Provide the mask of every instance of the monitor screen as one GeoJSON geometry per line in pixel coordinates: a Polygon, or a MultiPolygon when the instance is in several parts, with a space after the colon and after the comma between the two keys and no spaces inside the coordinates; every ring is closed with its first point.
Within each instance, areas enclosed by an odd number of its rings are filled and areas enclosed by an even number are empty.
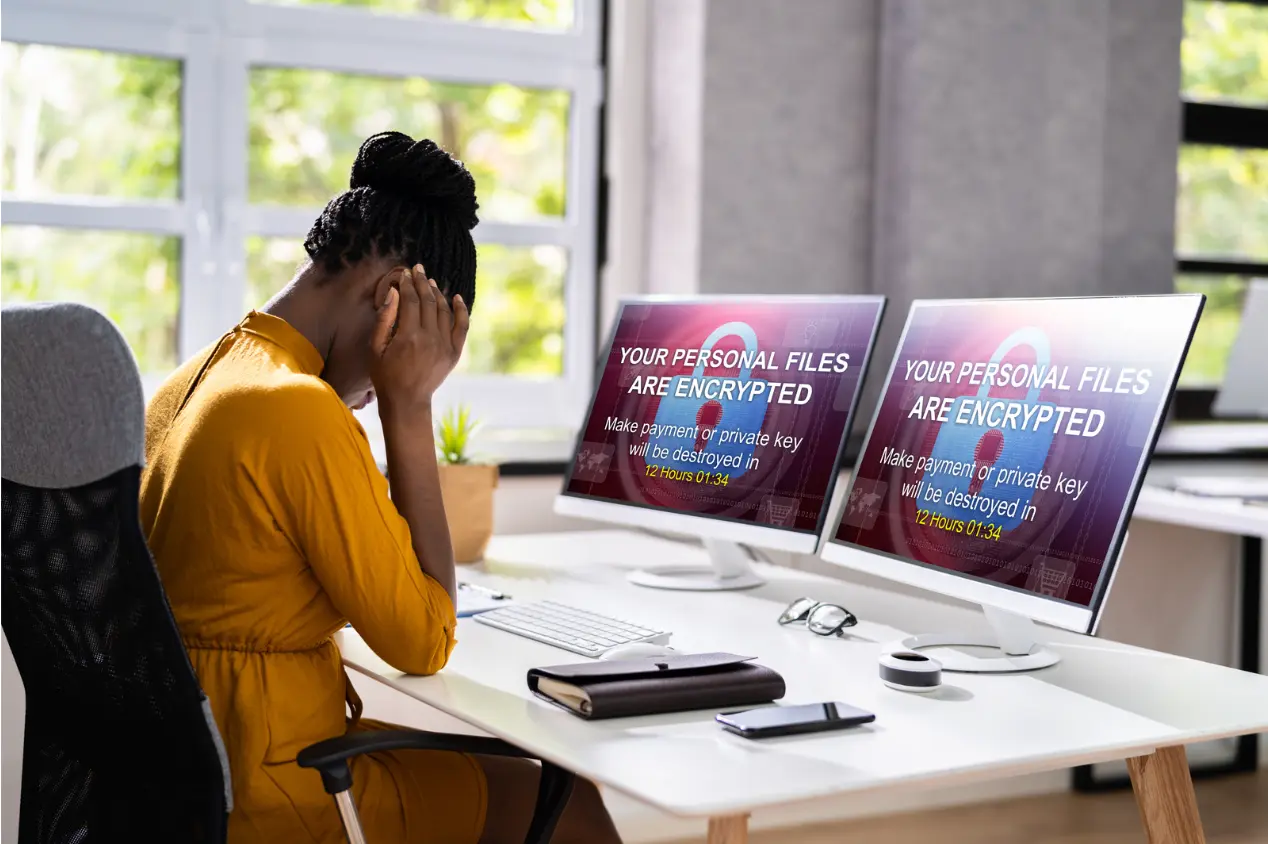
{"type": "Polygon", "coordinates": [[[617,315],[608,350],[602,358],[589,414],[582,428],[564,494],[677,513],[737,521],[813,534],[821,529],[832,484],[884,304],[882,297],[734,297],[628,301],[617,315]]]}
{"type": "Polygon", "coordinates": [[[844,504],[835,540],[916,564],[1089,609],[1103,592],[1147,462],[1204,300],[1200,294],[1109,298],[915,302],[912,307],[844,504]]]}

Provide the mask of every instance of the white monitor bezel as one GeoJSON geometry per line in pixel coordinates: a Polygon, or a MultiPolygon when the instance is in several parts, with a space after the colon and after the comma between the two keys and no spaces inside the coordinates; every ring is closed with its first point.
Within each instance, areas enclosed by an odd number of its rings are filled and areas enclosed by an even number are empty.
{"type": "MultiPolygon", "coordinates": [[[[1123,296],[1019,297],[983,299],[919,299],[912,302],[859,453],[859,461],[865,453],[917,307],[1056,300],[1141,299],[1167,297],[1196,297],[1200,300],[1196,315],[1172,374],[1166,400],[1160,404],[1152,422],[1152,433],[1136,467],[1128,497],[1121,512],[1089,606],[1085,607],[983,579],[971,574],[952,571],[910,560],[904,557],[836,540],[841,514],[837,514],[831,528],[824,528],[819,555],[824,561],[955,598],[1022,614],[1034,620],[1079,633],[1095,634],[1121,557],[1128,522],[1143,483],[1144,475],[1173,397],[1180,373],[1205,303],[1204,294],[1144,294],[1123,296]]],[[[847,501],[856,477],[853,470],[842,501],[847,501]]]]}
{"type": "Polygon", "coordinates": [[[880,324],[887,307],[887,296],[867,294],[713,294],[691,295],[650,294],[622,298],[596,362],[590,398],[565,469],[560,491],[553,505],[556,514],[702,537],[714,538],[776,550],[813,554],[818,550],[825,529],[831,522],[831,502],[840,471],[831,472],[816,528],[812,530],[766,526],[732,517],[674,512],[650,505],[615,501],[567,491],[573,470],[620,321],[626,306],[648,304],[697,304],[771,301],[776,304],[818,302],[871,302],[879,305],[861,366],[861,371],[834,461],[838,470],[842,462],[878,337],[880,324]]]}

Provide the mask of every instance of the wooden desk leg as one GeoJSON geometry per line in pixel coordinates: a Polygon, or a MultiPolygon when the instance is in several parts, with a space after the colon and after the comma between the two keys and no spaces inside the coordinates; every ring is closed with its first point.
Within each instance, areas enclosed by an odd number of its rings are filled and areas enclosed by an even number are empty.
{"type": "Polygon", "coordinates": [[[1151,755],[1128,759],[1127,764],[1136,799],[1149,844],[1206,844],[1184,746],[1173,746],[1158,749],[1151,755]]]}
{"type": "Polygon", "coordinates": [[[748,838],[748,815],[735,815],[733,816],[724,816],[709,818],[707,844],[747,844],[748,838]]]}

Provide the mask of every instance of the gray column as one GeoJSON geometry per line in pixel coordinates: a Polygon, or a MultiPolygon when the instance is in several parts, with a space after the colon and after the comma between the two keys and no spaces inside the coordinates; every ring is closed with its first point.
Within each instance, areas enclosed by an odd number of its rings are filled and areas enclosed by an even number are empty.
{"type": "Polygon", "coordinates": [[[699,291],[702,208],[701,144],[705,30],[707,0],[651,0],[648,19],[648,152],[646,201],[647,217],[645,228],[647,243],[645,290],[650,293],[679,293],[699,291]]]}
{"type": "Polygon", "coordinates": [[[1172,288],[1176,162],[1180,114],[1178,65],[1183,11],[1176,0],[882,0],[872,290],[890,296],[889,309],[860,411],[869,416],[911,301],[920,298],[990,297],[1169,292],[1172,288]]]}
{"type": "Polygon", "coordinates": [[[701,292],[865,292],[869,289],[872,168],[874,130],[877,0],[713,0],[708,5],[704,49],[700,286],[701,292]]]}
{"type": "Polygon", "coordinates": [[[1180,115],[1178,91],[1182,4],[1171,0],[658,0],[653,4],[648,221],[649,289],[694,289],[706,292],[878,292],[892,298],[878,364],[884,365],[912,298],[1164,292],[1171,289],[1176,152],[1180,115]]]}
{"type": "Polygon", "coordinates": [[[885,0],[882,17],[874,287],[904,302],[916,297],[1057,295],[1167,291],[1171,287],[1176,151],[1180,117],[1178,92],[1181,4],[1168,0],[957,0],[953,3],[885,0]]]}

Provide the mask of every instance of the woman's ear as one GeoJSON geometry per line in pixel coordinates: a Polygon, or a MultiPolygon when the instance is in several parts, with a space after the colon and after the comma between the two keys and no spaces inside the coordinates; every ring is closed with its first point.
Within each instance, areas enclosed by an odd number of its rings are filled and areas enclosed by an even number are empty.
{"type": "Polygon", "coordinates": [[[389,290],[395,287],[399,292],[400,284],[409,277],[409,269],[397,266],[393,268],[379,279],[375,286],[374,295],[374,306],[376,310],[384,304],[389,290]]]}

